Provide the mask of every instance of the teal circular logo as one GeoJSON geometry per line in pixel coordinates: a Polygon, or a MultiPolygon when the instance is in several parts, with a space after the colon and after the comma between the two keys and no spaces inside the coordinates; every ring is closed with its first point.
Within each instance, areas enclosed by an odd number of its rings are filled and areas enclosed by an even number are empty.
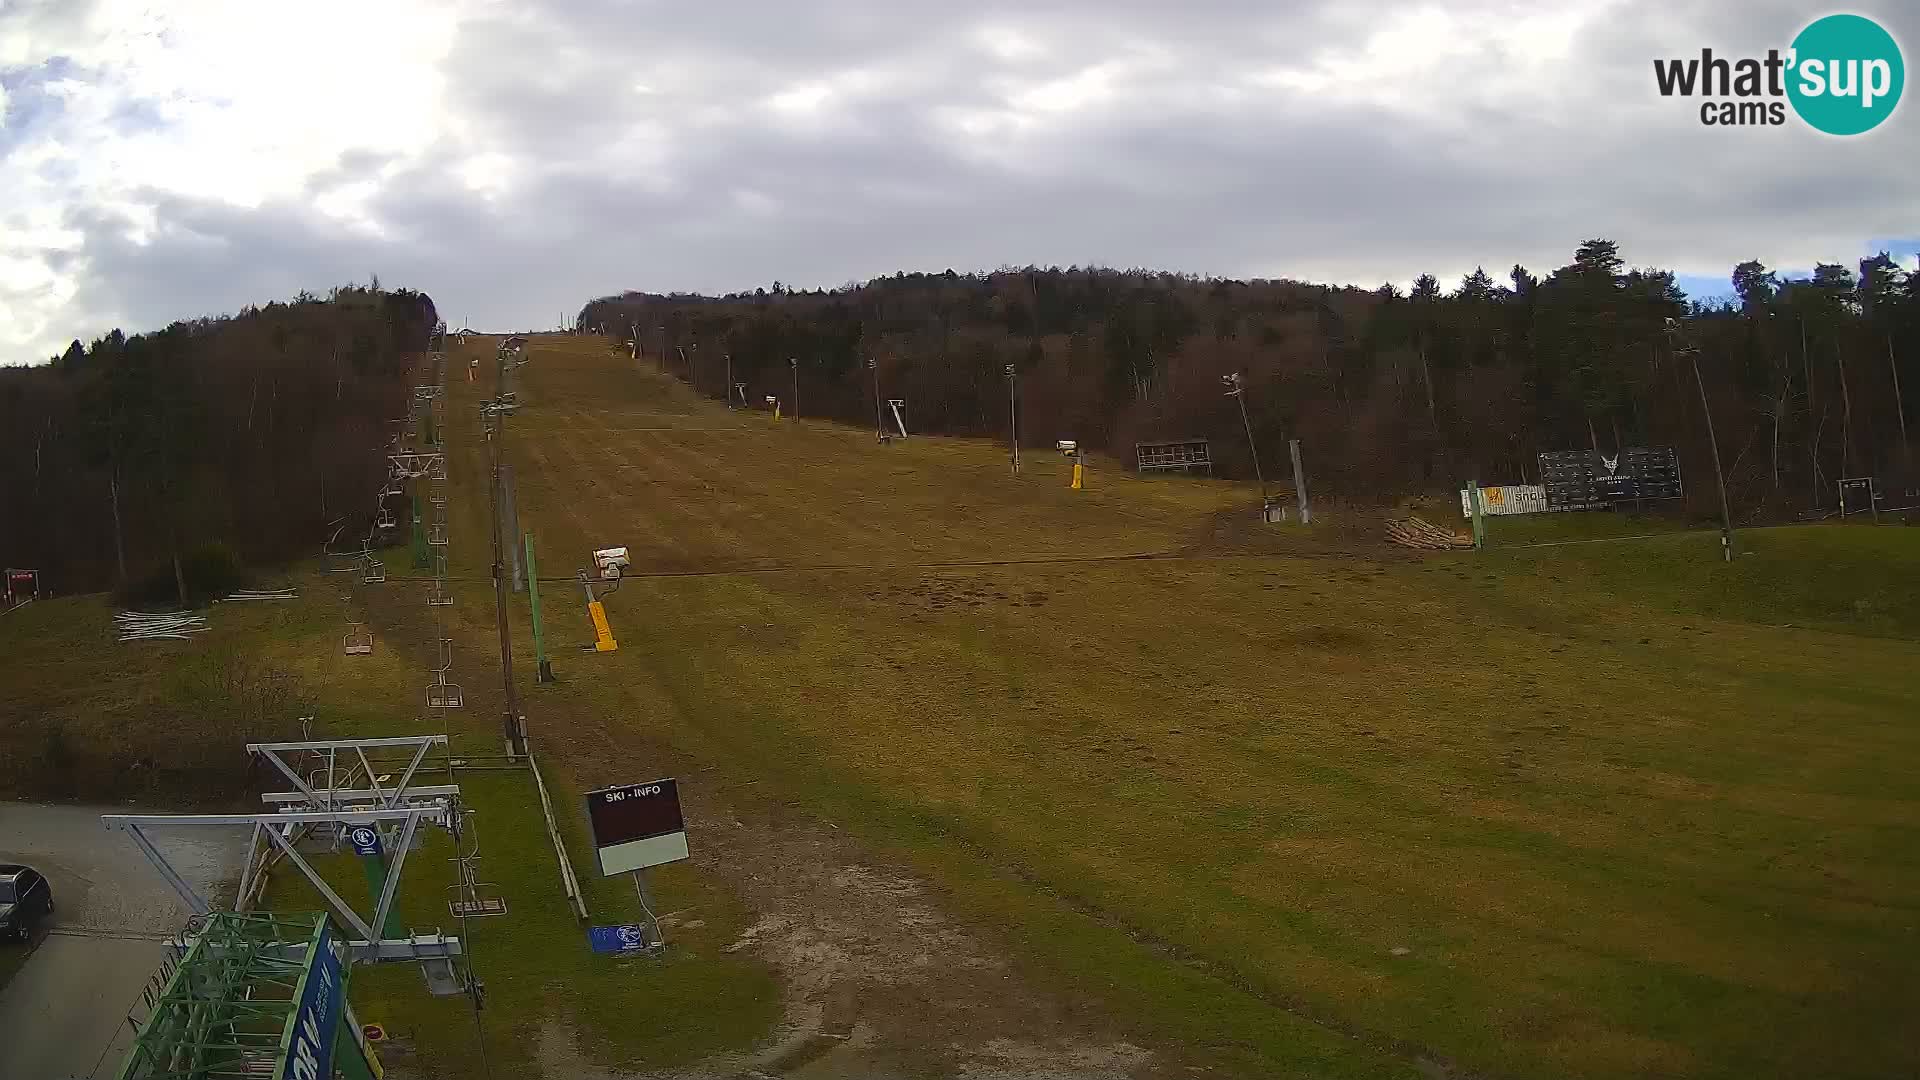
{"type": "Polygon", "coordinates": [[[1896,110],[1904,85],[1904,62],[1894,37],[1874,21],[1858,15],[1836,13],[1811,22],[1793,39],[1787,92],[1793,108],[1804,121],[1819,131],[1834,135],[1856,135],[1875,128],[1896,110]]]}

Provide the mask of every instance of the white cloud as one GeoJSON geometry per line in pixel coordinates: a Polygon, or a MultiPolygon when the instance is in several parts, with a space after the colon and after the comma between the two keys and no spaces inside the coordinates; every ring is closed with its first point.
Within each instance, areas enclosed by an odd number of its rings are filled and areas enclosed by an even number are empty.
{"type": "MultiPolygon", "coordinates": [[[[1373,283],[1432,272],[1450,282],[1477,264],[1551,269],[1585,236],[1614,236],[1633,262],[1716,276],[1747,256],[1787,267],[1851,255],[1867,238],[1912,236],[1920,195],[1898,176],[1920,147],[1911,107],[1866,140],[1822,140],[1796,128],[1710,132],[1651,90],[1651,57],[1765,44],[1805,21],[1788,0],[1722,7],[1630,0],[1543,4],[1529,0],[1240,0],[945,3],[923,0],[684,6],[665,19],[618,0],[339,0],[323,5],[191,0],[0,0],[0,361],[33,360],[119,324],[131,331],[368,275],[422,289],[482,326],[542,325],[594,295],[626,288],[723,290],[772,281],[822,285],[902,269],[1084,262],[1373,283]]],[[[1920,41],[1920,14],[1894,0],[1867,0],[1904,41],[1920,41]]]]}
{"type": "MultiPolygon", "coordinates": [[[[162,8],[139,0],[108,0],[90,5],[53,3],[0,18],[0,58],[13,86],[0,135],[0,184],[9,204],[39,218],[41,227],[27,228],[10,212],[0,233],[0,264],[39,264],[39,275],[10,274],[0,301],[0,358],[18,360],[44,354],[70,335],[101,332],[124,315],[116,310],[74,310],[70,306],[89,270],[84,256],[53,272],[51,254],[76,251],[78,233],[50,226],[72,211],[121,213],[136,244],[154,240],[151,195],[185,196],[245,207],[301,196],[311,181],[351,151],[417,155],[438,132],[441,81],[438,67],[455,31],[449,6],[436,0],[338,0],[325,6],[173,0],[162,8]]],[[[318,194],[316,205],[359,229],[378,231],[363,209],[377,188],[363,181],[318,194]]]]}

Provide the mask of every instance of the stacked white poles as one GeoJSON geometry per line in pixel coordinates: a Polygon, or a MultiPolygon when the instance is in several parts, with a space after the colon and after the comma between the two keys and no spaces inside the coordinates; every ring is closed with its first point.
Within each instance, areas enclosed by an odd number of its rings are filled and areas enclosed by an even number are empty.
{"type": "Polygon", "coordinates": [[[113,615],[120,642],[160,639],[187,640],[193,635],[204,632],[210,628],[206,618],[184,611],[167,613],[121,612],[113,615]]]}

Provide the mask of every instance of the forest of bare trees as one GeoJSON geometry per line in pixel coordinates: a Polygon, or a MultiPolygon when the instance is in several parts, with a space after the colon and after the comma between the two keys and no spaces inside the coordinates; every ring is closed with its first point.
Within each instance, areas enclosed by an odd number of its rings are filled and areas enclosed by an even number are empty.
{"type": "Polygon", "coordinates": [[[804,414],[871,424],[874,361],[883,397],[905,397],[915,427],[929,432],[1005,436],[1007,363],[1018,367],[1023,439],[1039,446],[1070,437],[1131,462],[1133,442],[1158,437],[1211,437],[1223,473],[1251,475],[1238,413],[1220,388],[1223,374],[1243,372],[1255,436],[1268,461],[1283,460],[1287,438],[1301,438],[1316,490],[1364,500],[1448,489],[1476,477],[1483,483],[1537,482],[1539,451],[1669,444],[1679,451],[1693,513],[1716,509],[1704,420],[1691,362],[1698,359],[1737,510],[1743,518],[1787,519],[1833,505],[1840,477],[1875,475],[1890,492],[1910,485],[1907,395],[1920,380],[1920,275],[1903,274],[1885,254],[1848,266],[1825,263],[1806,279],[1783,280],[1755,261],[1732,272],[1739,303],[1690,307],[1669,272],[1628,268],[1612,241],[1585,241],[1568,264],[1540,277],[1517,265],[1500,281],[1478,270],[1449,293],[1424,275],[1409,293],[1100,269],[1006,269],[988,274],[899,274],[829,291],[793,292],[781,286],[722,297],[628,293],[587,303],[576,325],[628,337],[709,396],[721,397],[728,365],[751,399],[789,395],[795,359],[804,414]]]}
{"type": "Polygon", "coordinates": [[[248,309],[233,317],[179,322],[159,331],[128,337],[117,330],[85,346],[77,341],[46,365],[0,370],[0,562],[41,569],[47,588],[64,593],[107,589],[156,576],[180,583],[179,558],[207,545],[222,545],[250,564],[269,563],[317,555],[329,520],[369,516],[384,474],[376,451],[386,442],[385,420],[405,414],[410,370],[438,321],[431,300],[421,293],[381,291],[375,284],[248,309]]]}
{"type": "MultiPolygon", "coordinates": [[[[750,397],[789,396],[796,360],[803,413],[871,424],[876,367],[881,396],[906,398],[913,427],[926,432],[1004,436],[1007,364],[1018,368],[1022,436],[1034,446],[1069,437],[1129,461],[1135,440],[1208,436],[1223,474],[1250,476],[1245,439],[1221,376],[1242,372],[1256,441],[1270,462],[1283,460],[1285,439],[1300,438],[1317,491],[1362,500],[1449,489],[1472,477],[1491,484],[1538,481],[1536,455],[1545,450],[1673,444],[1679,451],[1694,513],[1712,509],[1711,457],[1692,362],[1698,360],[1738,516],[1780,520],[1831,508],[1839,478],[1874,475],[1896,500],[1920,481],[1911,464],[1909,400],[1920,380],[1920,274],[1903,273],[1885,254],[1786,281],[1755,261],[1732,269],[1737,302],[1689,307],[1669,272],[1628,268],[1611,241],[1589,240],[1568,264],[1540,277],[1517,265],[1500,282],[1478,270],[1449,292],[1425,275],[1407,292],[1096,269],[1007,269],[987,274],[899,274],[829,291],[764,290],[720,297],[628,293],[587,303],[576,325],[628,335],[708,396],[722,397],[728,368],[750,397]]],[[[105,588],[152,576],[198,545],[221,543],[252,564],[313,555],[329,521],[371,514],[386,421],[405,410],[409,372],[438,318],[426,295],[349,287],[129,337],[117,331],[38,365],[0,371],[0,562],[45,570],[49,587],[65,592],[105,588]]]]}

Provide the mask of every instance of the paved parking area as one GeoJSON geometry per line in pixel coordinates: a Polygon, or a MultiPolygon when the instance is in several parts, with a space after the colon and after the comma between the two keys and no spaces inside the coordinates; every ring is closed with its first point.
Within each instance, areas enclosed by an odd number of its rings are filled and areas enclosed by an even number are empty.
{"type": "MultiPolygon", "coordinates": [[[[127,1016],[135,1008],[141,989],[162,961],[165,938],[179,930],[189,911],[124,834],[107,831],[99,822],[100,814],[133,812],[122,807],[66,806],[0,802],[0,862],[24,862],[46,873],[54,890],[54,920],[35,937],[30,957],[0,990],[0,1077],[45,1080],[83,1080],[116,1074],[132,1038],[127,1016]]],[[[187,880],[214,894],[237,879],[244,850],[245,830],[160,834],[155,840],[187,880]]]]}

